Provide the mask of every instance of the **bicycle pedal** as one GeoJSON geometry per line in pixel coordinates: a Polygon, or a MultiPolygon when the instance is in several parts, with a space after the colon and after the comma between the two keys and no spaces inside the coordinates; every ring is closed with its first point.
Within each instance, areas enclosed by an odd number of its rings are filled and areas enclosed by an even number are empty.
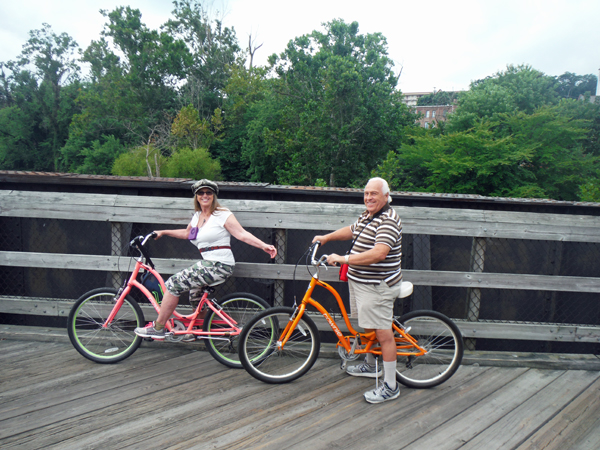
{"type": "Polygon", "coordinates": [[[347,361],[343,360],[342,361],[340,365],[340,369],[344,371],[346,370],[347,365],[347,361]]]}

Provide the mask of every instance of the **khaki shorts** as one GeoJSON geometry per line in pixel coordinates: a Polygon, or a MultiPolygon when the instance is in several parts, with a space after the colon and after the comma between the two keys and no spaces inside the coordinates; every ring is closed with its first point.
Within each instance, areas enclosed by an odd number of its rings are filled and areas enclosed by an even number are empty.
{"type": "Polygon", "coordinates": [[[358,323],[361,328],[366,329],[390,329],[393,321],[393,308],[395,300],[399,297],[401,281],[390,288],[384,280],[378,284],[363,284],[348,280],[350,296],[351,317],[358,317],[358,323]]]}

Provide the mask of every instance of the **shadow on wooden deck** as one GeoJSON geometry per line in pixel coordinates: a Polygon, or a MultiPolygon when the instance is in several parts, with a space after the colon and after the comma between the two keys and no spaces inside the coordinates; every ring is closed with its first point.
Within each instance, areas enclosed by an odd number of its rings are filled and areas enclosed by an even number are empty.
{"type": "Polygon", "coordinates": [[[363,400],[362,393],[374,387],[374,380],[348,377],[340,370],[338,359],[320,358],[313,369],[301,379],[287,385],[270,385],[259,382],[242,370],[229,369],[219,364],[197,346],[165,344],[145,345],[126,361],[113,365],[99,365],[84,359],[66,342],[59,340],[49,342],[1,339],[0,347],[0,449],[85,449],[90,448],[149,449],[381,449],[385,448],[425,450],[437,449],[600,449],[600,371],[463,365],[454,377],[441,386],[427,390],[403,389],[400,399],[379,405],[370,405],[363,400]]]}

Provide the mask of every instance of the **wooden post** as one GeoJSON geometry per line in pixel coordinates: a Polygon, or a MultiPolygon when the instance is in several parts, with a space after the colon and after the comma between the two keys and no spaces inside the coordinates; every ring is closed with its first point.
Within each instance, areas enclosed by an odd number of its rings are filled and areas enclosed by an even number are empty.
{"type": "MultiPolygon", "coordinates": [[[[431,270],[431,250],[430,235],[413,235],[413,268],[416,270],[431,270]]],[[[432,286],[415,286],[413,294],[413,305],[412,309],[432,309],[432,286]]]]}
{"type": "MultiPolygon", "coordinates": [[[[551,266],[550,270],[548,271],[551,276],[559,276],[561,271],[561,267],[563,252],[563,241],[554,241],[549,243],[550,248],[549,251],[547,265],[551,266]]],[[[557,299],[558,291],[547,291],[548,309],[547,323],[556,323],[557,303],[557,299]]],[[[552,342],[545,342],[546,351],[550,352],[552,348],[552,342]]]]}
{"type": "MultiPolygon", "coordinates": [[[[487,243],[486,238],[474,237],[472,241],[472,246],[470,260],[470,272],[478,273],[482,273],[484,269],[485,255],[486,247],[487,243]]],[[[479,318],[481,303],[481,289],[472,287],[467,289],[467,310],[466,315],[468,321],[477,322],[479,318]]],[[[465,339],[465,345],[468,350],[475,350],[476,343],[476,339],[465,339]]]]}
{"type": "MultiPolygon", "coordinates": [[[[111,222],[111,256],[120,256],[127,253],[123,251],[129,240],[131,232],[132,224],[130,223],[111,222]]],[[[121,286],[123,274],[119,272],[109,272],[107,279],[107,285],[118,289],[121,286]]]]}
{"type": "MultiPolygon", "coordinates": [[[[287,230],[283,229],[275,229],[275,246],[277,250],[277,255],[275,258],[275,264],[285,264],[286,257],[287,241],[287,230]]],[[[285,280],[276,280],[274,284],[274,306],[284,306],[285,290],[285,280]]]]}

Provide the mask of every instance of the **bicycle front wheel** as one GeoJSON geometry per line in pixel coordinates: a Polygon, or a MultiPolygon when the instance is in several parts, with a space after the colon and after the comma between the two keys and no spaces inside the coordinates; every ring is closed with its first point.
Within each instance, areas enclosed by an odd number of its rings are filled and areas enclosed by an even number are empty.
{"type": "Polygon", "coordinates": [[[275,307],[260,313],[248,322],[240,335],[240,360],[243,366],[250,375],[263,382],[276,384],[290,382],[304,375],[316,362],[320,348],[320,339],[318,329],[313,320],[306,315],[302,317],[283,348],[280,348],[279,341],[282,333],[294,313],[294,309],[289,307],[275,307]]]}
{"type": "MultiPolygon", "coordinates": [[[[209,309],[203,324],[203,331],[208,332],[217,333],[214,339],[205,338],[204,341],[206,347],[209,352],[216,360],[225,365],[232,368],[241,368],[238,349],[239,335],[231,336],[218,336],[218,333],[226,334],[226,330],[231,330],[231,325],[213,311],[209,309]]],[[[250,319],[260,312],[269,308],[269,304],[263,299],[253,294],[247,293],[235,293],[226,296],[216,302],[221,306],[224,314],[232,319],[236,322],[238,327],[242,328],[250,319]]]]}
{"type": "MultiPolygon", "coordinates": [[[[417,340],[419,346],[427,351],[423,356],[398,356],[397,373],[396,377],[398,381],[406,386],[414,388],[428,388],[436,386],[448,380],[457,370],[462,360],[463,354],[463,340],[459,329],[452,321],[443,314],[433,311],[415,311],[402,316],[397,320],[405,329],[408,334],[417,340]]],[[[406,344],[395,329],[396,341],[398,348],[406,344]]],[[[409,352],[414,351],[414,347],[399,349],[399,352],[409,352]]],[[[394,327],[398,326],[395,322],[394,327]]]]}
{"type": "Polygon", "coordinates": [[[134,334],[134,329],[145,325],[143,313],[136,301],[127,296],[113,320],[107,327],[103,326],[115,306],[115,300],[118,290],[110,288],[101,288],[90,291],[79,298],[73,306],[68,317],[67,328],[70,341],[77,351],[86,358],[98,363],[114,363],[129,357],[139,346],[142,339],[134,334]]]}

